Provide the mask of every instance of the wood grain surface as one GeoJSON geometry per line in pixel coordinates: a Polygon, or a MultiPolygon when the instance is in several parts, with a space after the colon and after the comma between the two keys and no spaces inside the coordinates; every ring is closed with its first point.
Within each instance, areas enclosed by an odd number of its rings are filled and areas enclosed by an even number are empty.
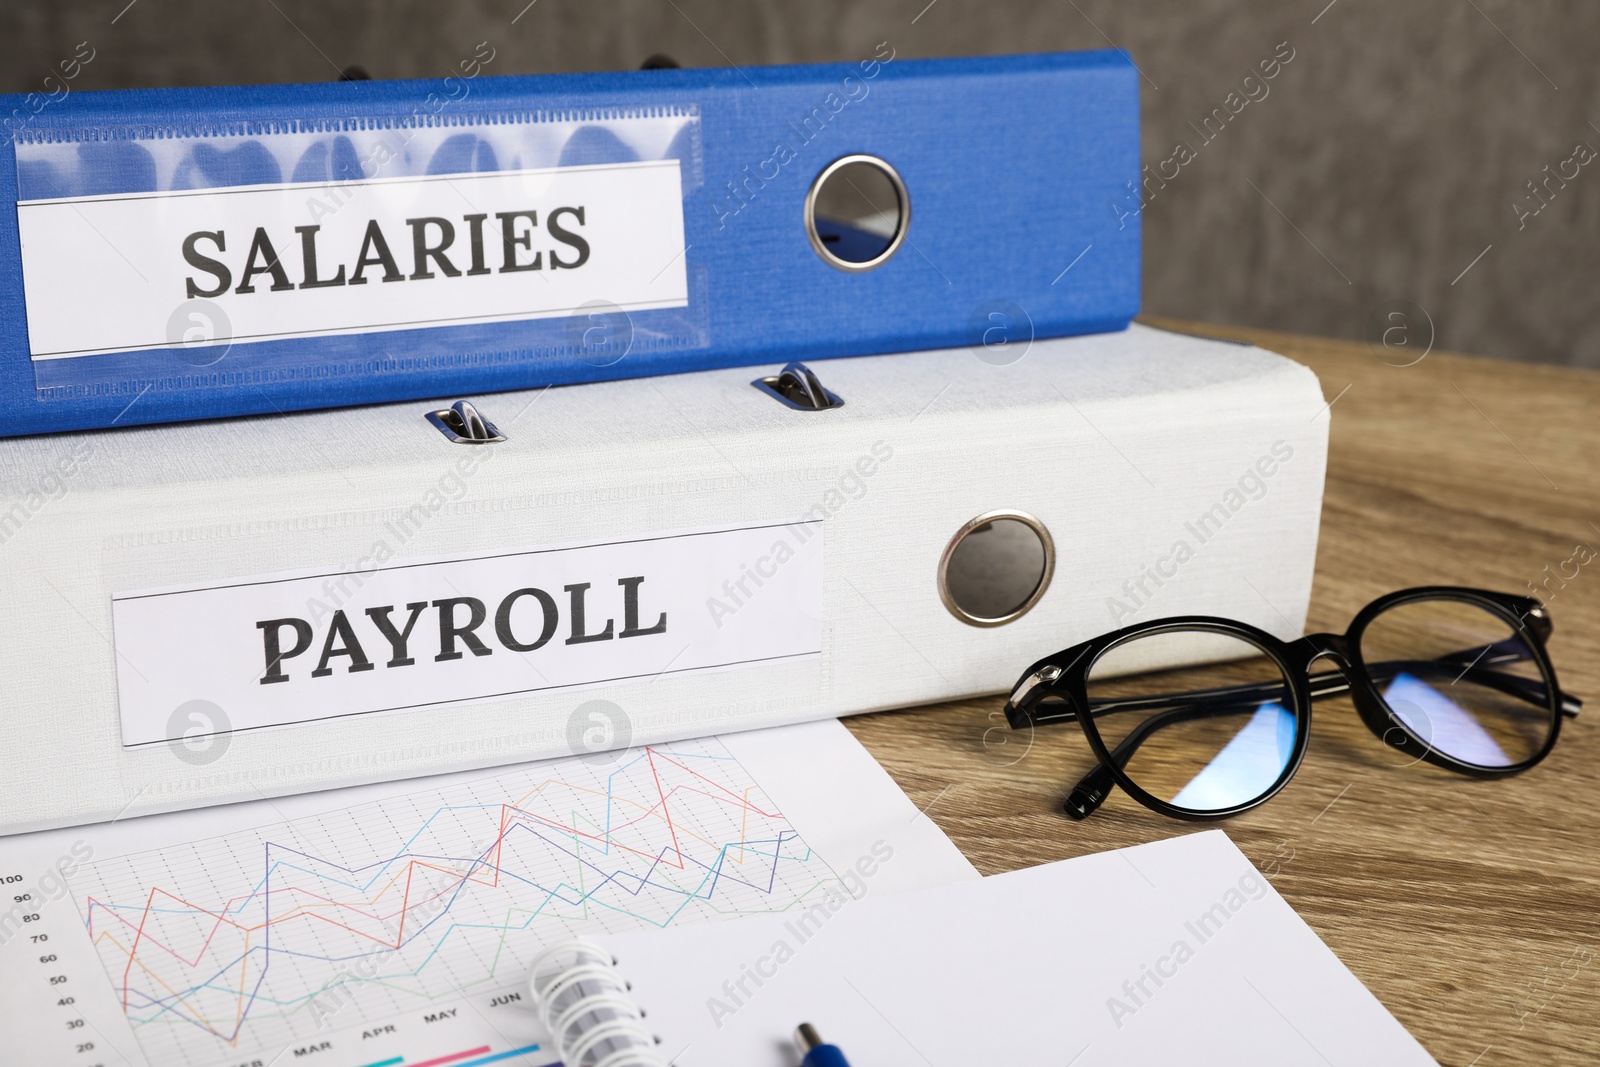
{"type": "MultiPolygon", "coordinates": [[[[1587,713],[1566,721],[1556,750],[1534,771],[1498,782],[1467,779],[1427,765],[1406,766],[1362,726],[1345,698],[1318,702],[1307,756],[1295,780],[1269,804],[1220,824],[1325,941],[1442,1065],[1600,1064],[1600,735],[1600,648],[1600,373],[1430,353],[1411,366],[1418,352],[1217,326],[1147,319],[1169,329],[1249,340],[1311,366],[1333,406],[1328,480],[1308,631],[1343,630],[1359,607],[1385,592],[1422,583],[1471,585],[1543,595],[1556,625],[1550,649],[1563,689],[1590,703],[1587,713]]],[[[1005,729],[1001,697],[850,718],[848,727],[985,874],[1173,836],[1198,828],[1147,811],[1118,790],[1090,820],[1073,823],[1059,808],[1087,748],[1077,729],[1038,730],[1031,743],[1005,729]]]]}

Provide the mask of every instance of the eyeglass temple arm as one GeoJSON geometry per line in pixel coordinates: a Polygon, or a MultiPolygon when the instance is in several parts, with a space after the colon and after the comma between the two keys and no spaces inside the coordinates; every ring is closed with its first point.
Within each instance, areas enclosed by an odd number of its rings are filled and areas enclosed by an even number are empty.
{"type": "MultiPolygon", "coordinates": [[[[1178,701],[1227,701],[1218,710],[1230,710],[1250,705],[1282,691],[1283,682],[1250,683],[1209,689],[1159,694],[1146,697],[1108,700],[1090,700],[1090,714],[1095,718],[1116,712],[1149,710],[1168,707],[1178,701]]],[[[1349,682],[1336,670],[1310,675],[1309,680],[1313,697],[1333,695],[1349,691],[1349,682]]],[[[1076,718],[1076,712],[1069,712],[1055,718],[1070,720],[1076,718]]]]}
{"type": "MultiPolygon", "coordinates": [[[[1113,763],[1121,768],[1150,735],[1167,726],[1216,715],[1236,713],[1260,705],[1258,700],[1236,700],[1225,703],[1203,704],[1173,708],[1153,715],[1134,728],[1110,754],[1113,763]]],[[[1116,781],[1109,765],[1100,763],[1078,781],[1069,793],[1064,805],[1065,812],[1075,820],[1085,819],[1102,805],[1116,781]]],[[[1182,699],[1192,699],[1190,695],[1179,694],[1182,699]]],[[[1169,696],[1163,700],[1169,704],[1173,698],[1169,696]]]]}
{"type": "MultiPolygon", "coordinates": [[[[1523,678],[1492,669],[1494,664],[1480,664],[1467,667],[1455,681],[1466,679],[1516,698],[1536,707],[1546,706],[1548,699],[1548,689],[1542,680],[1523,678]]],[[[1582,700],[1558,692],[1559,700],[1558,710],[1565,717],[1574,717],[1581,711],[1582,700]]],[[[1406,666],[1399,662],[1376,665],[1371,671],[1374,681],[1381,682],[1392,680],[1396,673],[1386,673],[1386,669],[1406,666]]],[[[1425,666],[1441,661],[1419,661],[1418,666],[1425,666]]]]}
{"type": "MultiPolygon", "coordinates": [[[[1376,681],[1388,680],[1405,667],[1455,662],[1463,667],[1465,675],[1534,704],[1543,704],[1546,698],[1542,681],[1516,678],[1487,668],[1524,659],[1523,655],[1510,651],[1487,657],[1475,648],[1430,660],[1409,661],[1397,660],[1368,665],[1368,671],[1376,681]]],[[[1162,708],[1177,700],[1213,700],[1227,698],[1235,705],[1252,697],[1267,697],[1281,691],[1282,682],[1268,681],[1146,697],[1091,702],[1090,714],[1096,717],[1114,712],[1162,708]]],[[[1336,669],[1311,674],[1308,678],[1312,698],[1348,693],[1350,685],[1343,673],[1336,669]]],[[[1563,695],[1562,710],[1568,717],[1576,715],[1583,704],[1580,699],[1563,695]]],[[[1076,712],[1070,710],[1050,718],[1060,721],[1076,719],[1076,712]]]]}
{"type": "MultiPolygon", "coordinates": [[[[1111,712],[1165,707],[1178,701],[1203,703],[1161,711],[1138,725],[1111,753],[1114,764],[1123,767],[1145,740],[1161,728],[1194,719],[1242,712],[1282,692],[1282,682],[1263,682],[1090,705],[1089,714],[1097,717],[1111,712]]],[[[1493,665],[1526,658],[1513,651],[1505,651],[1488,659],[1478,652],[1478,661],[1467,666],[1462,675],[1535,705],[1543,704],[1546,699],[1542,682],[1519,678],[1490,669],[1493,665]]],[[[1064,808],[1071,817],[1080,820],[1093,813],[1103,803],[1116,781],[1109,767],[1099,763],[1070,790],[1064,808]]],[[[1473,652],[1469,650],[1431,661],[1391,661],[1368,666],[1369,673],[1378,681],[1393,677],[1406,667],[1465,661],[1473,652]]],[[[1350,690],[1349,682],[1338,670],[1330,670],[1309,676],[1312,698],[1339,694],[1350,690]]],[[[1568,717],[1578,714],[1582,701],[1563,696],[1561,710],[1568,717]]]]}
{"type": "MultiPolygon", "coordinates": [[[[1463,666],[1462,674],[1456,679],[1467,678],[1537,706],[1546,704],[1550,690],[1542,679],[1523,678],[1490,669],[1499,665],[1524,661],[1530,658],[1518,638],[1512,637],[1479,649],[1468,649],[1440,657],[1432,661],[1411,661],[1423,663],[1444,663],[1463,666]]],[[[1406,667],[1408,661],[1389,661],[1368,666],[1368,673],[1378,682],[1392,679],[1398,668],[1406,667]]],[[[1558,710],[1563,717],[1574,718],[1582,711],[1582,699],[1560,691],[1557,686],[1558,710]]],[[[1547,616],[1528,616],[1529,623],[1543,623],[1534,627],[1542,639],[1549,636],[1551,625],[1547,616]]]]}

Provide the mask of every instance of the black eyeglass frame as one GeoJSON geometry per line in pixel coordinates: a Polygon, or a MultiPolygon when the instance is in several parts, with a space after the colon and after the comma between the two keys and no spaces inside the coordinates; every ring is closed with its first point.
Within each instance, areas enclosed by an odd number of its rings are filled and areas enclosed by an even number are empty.
{"type": "MultiPolygon", "coordinates": [[[[1004,707],[1008,722],[1014,730],[1076,719],[1099,764],[1070,794],[1064,810],[1076,819],[1085,818],[1101,805],[1113,783],[1152,811],[1188,821],[1216,821],[1260,806],[1283,789],[1299,769],[1309,742],[1312,701],[1316,698],[1348,692],[1363,722],[1382,742],[1417,759],[1470,776],[1493,779],[1525,771],[1543,760],[1558,741],[1561,719],[1577,716],[1582,701],[1561,691],[1545,644],[1554,627],[1543,604],[1533,598],[1467,587],[1425,586],[1401,590],[1373,600],[1357,614],[1344,634],[1320,633],[1287,642],[1250,624],[1213,616],[1178,616],[1132,625],[1065,649],[1034,663],[1020,678],[1004,707]],[[1108,651],[1132,640],[1162,633],[1198,630],[1233,636],[1253,644],[1277,663],[1289,693],[1296,722],[1295,741],[1285,768],[1269,788],[1251,800],[1223,809],[1199,811],[1175,806],[1142,789],[1127,774],[1103,740],[1089,710],[1087,683],[1092,666],[1108,651]],[[1501,767],[1467,763],[1438,750],[1390,710],[1361,655],[1361,638],[1373,619],[1405,602],[1454,600],[1474,605],[1503,620],[1523,639],[1544,680],[1551,727],[1541,748],[1524,761],[1501,767]],[[1313,676],[1311,666],[1326,657],[1334,669],[1313,676]]],[[[1128,738],[1136,749],[1140,739],[1137,728],[1128,738]]],[[[1253,686],[1234,687],[1241,692],[1253,686]]]]}

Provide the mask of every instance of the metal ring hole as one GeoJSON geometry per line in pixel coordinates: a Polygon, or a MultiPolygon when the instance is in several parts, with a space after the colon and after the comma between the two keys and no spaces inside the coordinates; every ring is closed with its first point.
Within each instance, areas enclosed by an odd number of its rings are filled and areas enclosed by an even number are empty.
{"type": "Polygon", "coordinates": [[[903,241],[910,221],[910,204],[905,185],[894,168],[874,155],[849,155],[832,162],[818,175],[807,195],[804,214],[807,233],[814,250],[826,262],[837,269],[854,272],[870,270],[891,259],[903,241]]]}
{"type": "Polygon", "coordinates": [[[1055,563],[1054,541],[1040,520],[1022,511],[1000,510],[983,514],[964,524],[947,545],[939,565],[939,588],[942,601],[954,616],[967,624],[984,627],[999,626],[1022,616],[1038,602],[1050,584],[1055,563]]]}

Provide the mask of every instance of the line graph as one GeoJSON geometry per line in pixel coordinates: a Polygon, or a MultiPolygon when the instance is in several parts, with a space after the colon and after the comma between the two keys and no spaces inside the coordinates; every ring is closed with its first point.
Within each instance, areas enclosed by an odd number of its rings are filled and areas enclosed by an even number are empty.
{"type": "Polygon", "coordinates": [[[543,944],[579,931],[591,934],[791,909],[837,881],[823,859],[811,852],[742,766],[713,738],[629,751],[609,766],[574,758],[535,764],[507,773],[271,826],[94,863],[71,878],[87,930],[143,1051],[152,1063],[206,1067],[250,1052],[267,1054],[343,1026],[517,983],[543,944]]]}

